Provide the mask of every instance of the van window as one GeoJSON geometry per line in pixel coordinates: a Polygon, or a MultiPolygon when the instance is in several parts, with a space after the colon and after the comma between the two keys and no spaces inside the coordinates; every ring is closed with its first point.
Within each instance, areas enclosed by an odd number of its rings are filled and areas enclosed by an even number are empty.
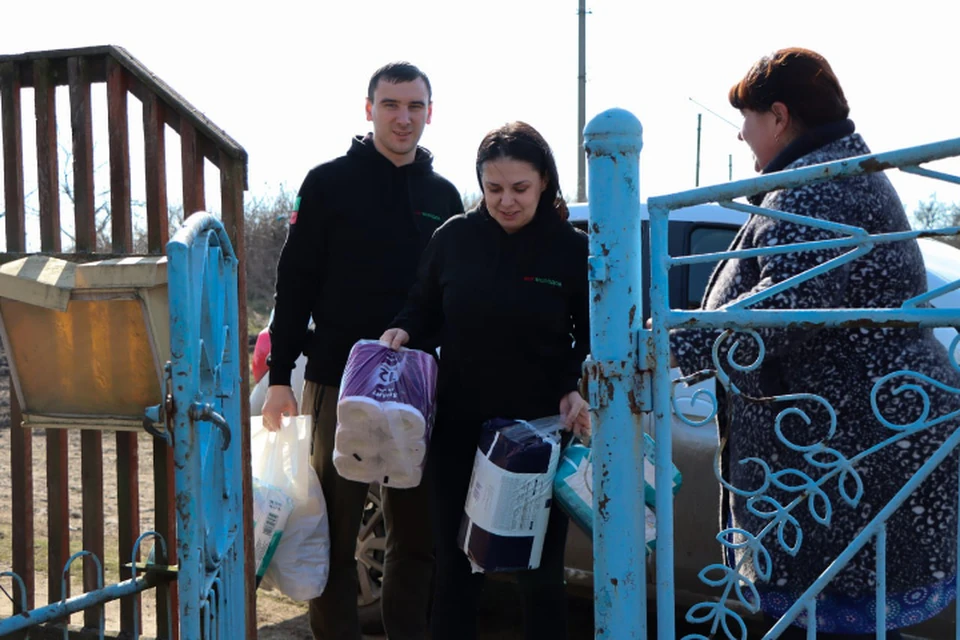
{"type": "MultiPolygon", "coordinates": [[[[697,226],[692,228],[690,234],[689,255],[695,255],[725,251],[733,240],[736,234],[736,228],[711,226],[697,226]]],[[[710,277],[718,261],[688,265],[688,275],[686,309],[698,309],[710,277]]]]}

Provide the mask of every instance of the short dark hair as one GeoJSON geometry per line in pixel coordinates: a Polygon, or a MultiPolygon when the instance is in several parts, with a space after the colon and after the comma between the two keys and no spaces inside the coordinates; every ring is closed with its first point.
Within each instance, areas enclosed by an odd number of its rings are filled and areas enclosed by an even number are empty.
{"type": "MultiPolygon", "coordinates": [[[[477,153],[476,166],[477,178],[483,191],[482,174],[483,165],[489,161],[507,158],[530,163],[547,183],[538,203],[537,214],[549,211],[558,215],[565,221],[569,218],[569,212],[560,190],[558,169],[552,152],[548,144],[538,131],[525,122],[517,121],[504,125],[487,133],[481,142],[477,153]]],[[[481,202],[481,207],[485,207],[485,203],[481,202]]]]}
{"type": "Polygon", "coordinates": [[[372,103],[374,100],[374,92],[380,80],[395,84],[407,82],[413,82],[419,78],[423,80],[426,86],[428,93],[428,100],[432,101],[432,90],[430,82],[426,74],[414,65],[408,62],[400,61],[389,63],[380,68],[372,75],[368,85],[368,93],[367,97],[372,103]]]}
{"type": "Polygon", "coordinates": [[[849,114],[849,107],[839,82],[830,65],[822,55],[807,49],[796,47],[781,49],[757,61],[742,79],[731,88],[728,96],[730,104],[735,108],[763,112],[769,111],[774,102],[781,102],[786,105],[790,115],[801,128],[810,128],[846,119],[849,114]]]}

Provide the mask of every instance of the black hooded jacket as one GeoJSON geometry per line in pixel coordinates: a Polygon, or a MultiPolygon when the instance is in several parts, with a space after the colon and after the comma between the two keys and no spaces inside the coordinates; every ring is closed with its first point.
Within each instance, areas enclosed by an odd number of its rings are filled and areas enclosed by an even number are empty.
{"type": "Polygon", "coordinates": [[[442,416],[480,420],[494,417],[527,419],[556,414],[562,395],[577,389],[582,363],[590,349],[589,299],[587,275],[588,237],[550,211],[538,213],[528,225],[508,235],[488,213],[479,209],[450,219],[437,231],[423,255],[417,283],[404,310],[393,324],[409,332],[412,342],[440,332],[441,345],[438,390],[438,425],[442,416]]]}
{"type": "Polygon", "coordinates": [[[287,237],[278,262],[274,316],[271,325],[270,385],[289,385],[291,371],[301,351],[309,357],[304,378],[318,384],[339,385],[350,348],[358,339],[377,339],[402,307],[415,278],[420,255],[435,230],[451,216],[464,211],[458,189],[432,169],[432,154],[418,147],[414,163],[398,167],[376,150],[371,135],[355,137],[347,154],[310,170],[301,187],[287,237]],[[316,329],[308,338],[307,325],[312,314],[316,329]]]}

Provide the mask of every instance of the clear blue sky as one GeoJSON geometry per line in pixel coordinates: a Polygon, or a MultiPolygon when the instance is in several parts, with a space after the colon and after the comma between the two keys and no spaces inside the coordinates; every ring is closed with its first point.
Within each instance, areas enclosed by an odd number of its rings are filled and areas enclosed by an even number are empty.
{"type": "MultiPolygon", "coordinates": [[[[424,68],[434,84],[434,119],[421,142],[436,154],[436,168],[465,192],[477,191],[472,160],[483,133],[509,120],[524,119],[540,129],[556,151],[565,193],[576,194],[577,56],[577,0],[491,0],[481,3],[422,0],[418,2],[296,2],[280,0],[255,5],[174,0],[151,6],[113,0],[57,1],[5,5],[2,53],[105,44],[122,45],[244,146],[249,153],[250,197],[275,192],[281,183],[295,190],[310,167],[345,151],[352,135],[368,131],[363,109],[366,84],[372,71],[386,61],[405,58],[424,68]]],[[[703,112],[701,185],[725,180],[732,153],[734,179],[753,176],[751,156],[731,125],[693,105],[691,97],[739,125],[740,115],[726,104],[726,91],[760,55],[783,46],[803,45],[822,52],[832,63],[846,91],[856,125],[875,152],[960,136],[960,122],[955,115],[960,93],[956,77],[956,26],[960,21],[960,4],[922,0],[887,4],[814,0],[802,3],[736,2],[653,2],[594,0],[587,3],[587,119],[613,105],[633,111],[645,126],[640,180],[642,197],[691,188],[694,180],[697,112],[703,112]]],[[[909,209],[935,191],[941,200],[960,201],[960,188],[906,175],[890,175],[909,209]]],[[[62,138],[70,139],[65,94],[61,100],[62,138]]],[[[176,177],[178,152],[171,150],[168,177],[176,177]]],[[[97,162],[106,162],[106,137],[97,146],[97,162]]],[[[24,146],[32,144],[32,121],[25,123],[24,146]]],[[[179,189],[171,179],[170,203],[179,202],[179,189]]],[[[937,168],[960,172],[960,163],[950,161],[937,168]]],[[[26,179],[35,179],[35,166],[26,167],[26,179]]]]}

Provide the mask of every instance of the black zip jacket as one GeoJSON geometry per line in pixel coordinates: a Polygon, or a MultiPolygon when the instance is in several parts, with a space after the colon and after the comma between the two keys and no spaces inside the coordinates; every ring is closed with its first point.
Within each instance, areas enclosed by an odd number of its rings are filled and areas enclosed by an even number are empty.
{"type": "Polygon", "coordinates": [[[538,213],[528,225],[509,235],[484,210],[475,210],[451,219],[437,231],[423,255],[416,284],[403,311],[392,323],[410,333],[411,343],[439,332],[441,345],[438,390],[438,424],[442,414],[462,422],[466,415],[473,422],[494,417],[526,419],[557,414],[561,397],[577,388],[582,364],[589,351],[589,304],[587,275],[588,237],[551,212],[538,213]]]}
{"type": "Polygon", "coordinates": [[[292,368],[301,351],[308,356],[305,378],[318,384],[339,385],[349,350],[358,339],[377,339],[402,307],[415,278],[419,258],[434,231],[451,216],[464,211],[459,193],[449,181],[432,171],[432,154],[418,147],[414,163],[398,167],[375,149],[371,134],[355,138],[347,154],[311,169],[298,192],[298,202],[278,264],[274,316],[271,324],[270,385],[289,385],[292,368]],[[316,327],[312,335],[308,336],[307,326],[311,313],[316,327]]]}

